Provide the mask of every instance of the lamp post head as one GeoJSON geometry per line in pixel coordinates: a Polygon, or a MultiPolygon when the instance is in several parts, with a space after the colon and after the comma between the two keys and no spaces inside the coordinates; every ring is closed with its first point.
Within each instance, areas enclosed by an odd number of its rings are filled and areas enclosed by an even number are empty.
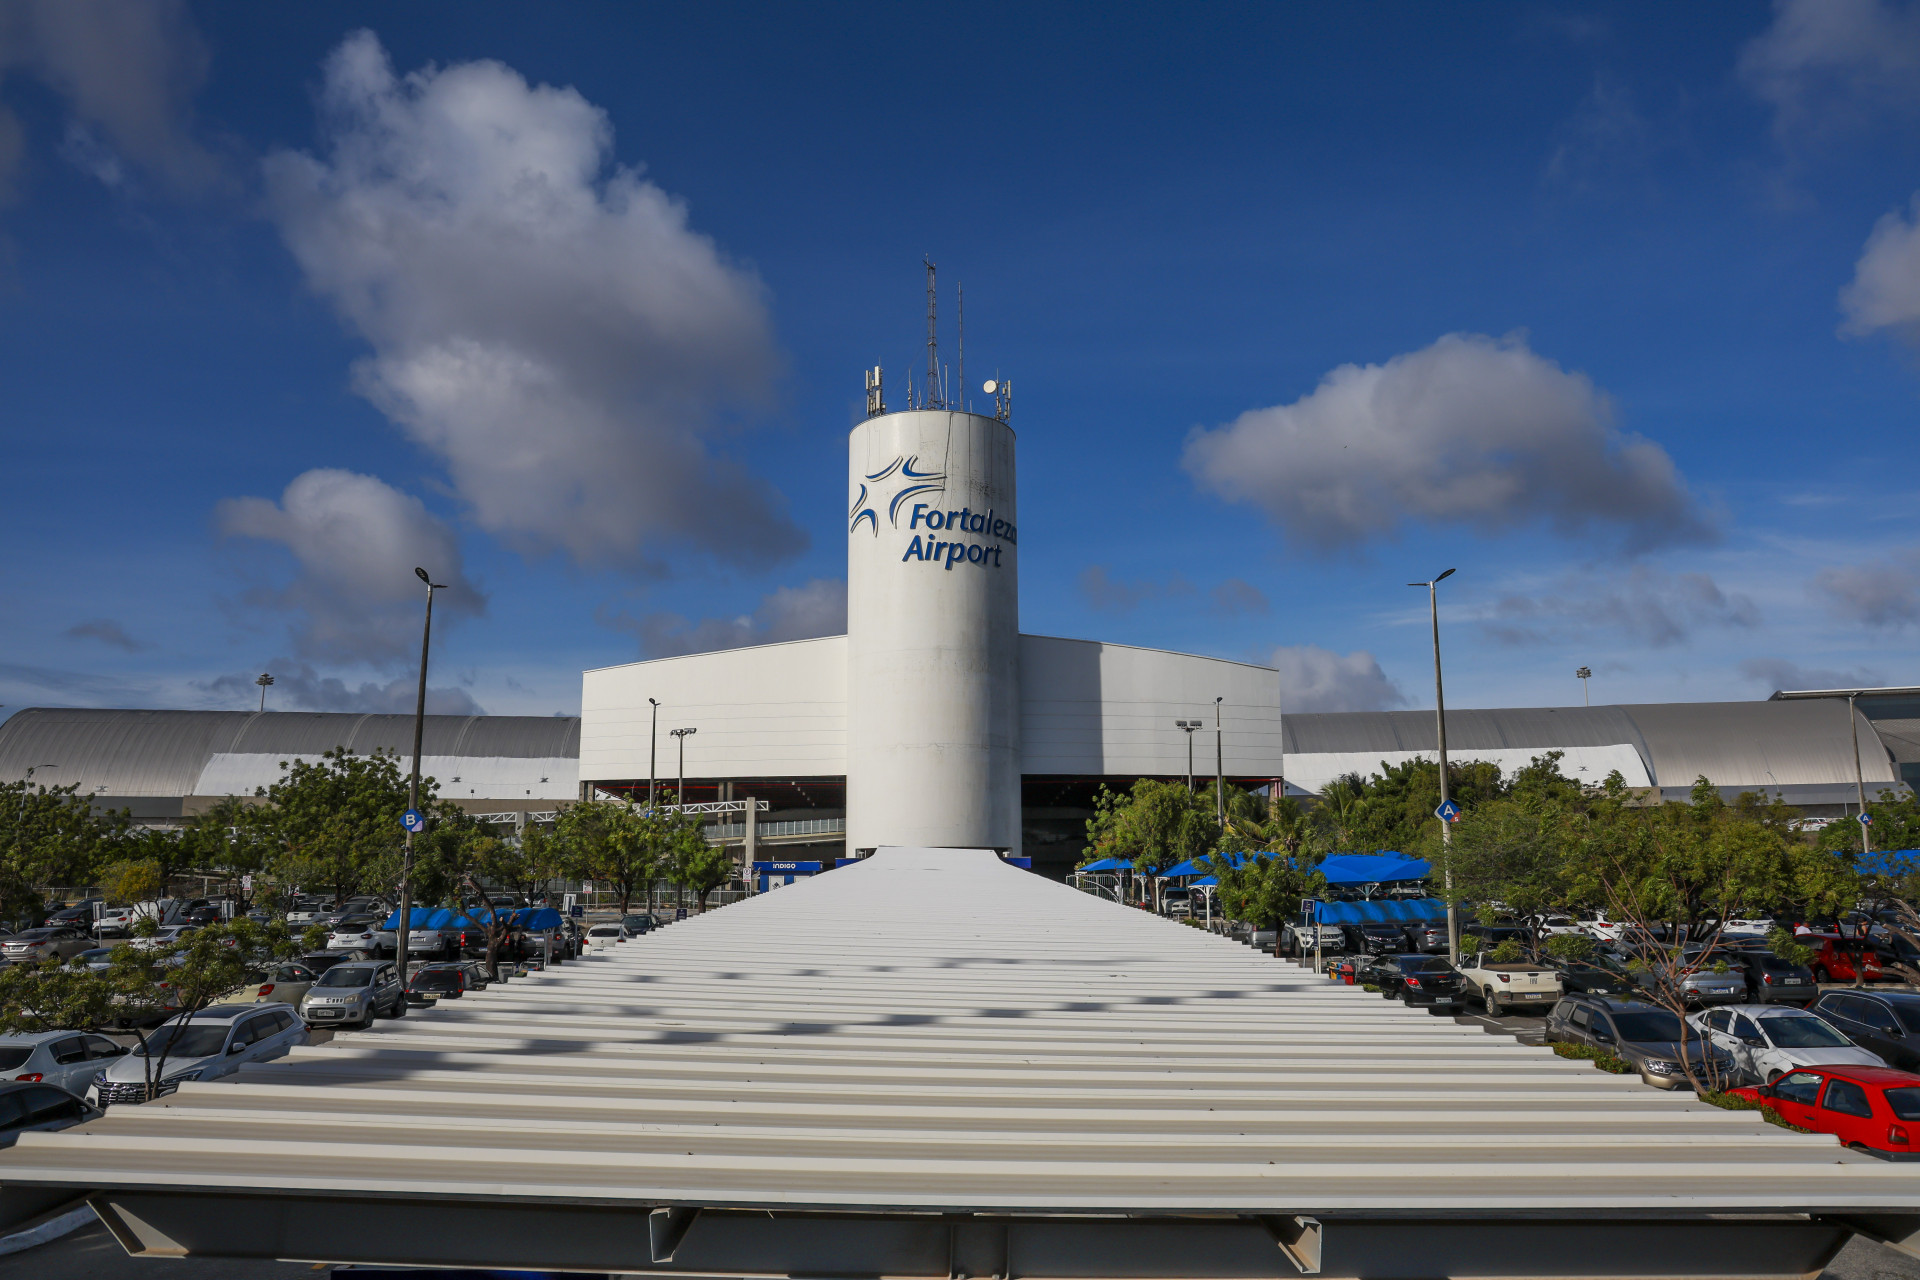
{"type": "Polygon", "coordinates": [[[1576,670],[1576,677],[1584,680],[1590,678],[1592,674],[1590,668],[1583,666],[1576,670]]]}
{"type": "Polygon", "coordinates": [[[257,678],[254,683],[263,688],[273,685],[276,679],[268,673],[263,673],[257,678]]]}
{"type": "Polygon", "coordinates": [[[1456,572],[1456,568],[1449,568],[1435,578],[1434,582],[1436,583],[1447,578],[1456,572]]]}
{"type": "Polygon", "coordinates": [[[431,584],[430,577],[424,568],[416,567],[414,571],[417,577],[423,582],[431,584]]]}

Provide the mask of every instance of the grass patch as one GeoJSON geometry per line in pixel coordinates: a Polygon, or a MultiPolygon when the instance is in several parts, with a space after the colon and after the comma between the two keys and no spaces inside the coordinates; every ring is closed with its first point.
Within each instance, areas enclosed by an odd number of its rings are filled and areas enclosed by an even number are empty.
{"type": "Polygon", "coordinates": [[[1382,990],[1378,985],[1371,983],[1363,983],[1362,986],[1363,991],[1374,993],[1378,993],[1382,990]]]}
{"type": "Polygon", "coordinates": [[[1555,1042],[1550,1046],[1558,1056],[1570,1059],[1591,1061],[1598,1069],[1614,1074],[1627,1074],[1634,1070],[1630,1063],[1612,1053],[1592,1046],[1562,1042],[1555,1042]]]}
{"type": "Polygon", "coordinates": [[[1724,1092],[1700,1092],[1696,1096],[1714,1106],[1735,1111],[1758,1111],[1767,1122],[1794,1132],[1811,1133],[1816,1131],[1787,1122],[1775,1111],[1758,1102],[1724,1092]]]}

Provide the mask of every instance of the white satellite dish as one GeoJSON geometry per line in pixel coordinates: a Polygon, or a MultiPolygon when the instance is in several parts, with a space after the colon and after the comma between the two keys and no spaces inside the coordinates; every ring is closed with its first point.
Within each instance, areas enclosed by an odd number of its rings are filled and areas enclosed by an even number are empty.
{"type": "Polygon", "coordinates": [[[998,383],[994,380],[989,380],[983,384],[983,392],[987,394],[993,394],[997,391],[998,383]]]}

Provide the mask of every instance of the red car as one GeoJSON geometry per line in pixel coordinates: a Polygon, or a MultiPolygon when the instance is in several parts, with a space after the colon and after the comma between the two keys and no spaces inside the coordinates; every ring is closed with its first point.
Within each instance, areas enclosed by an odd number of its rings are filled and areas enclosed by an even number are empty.
{"type": "Polygon", "coordinates": [[[1795,940],[1816,950],[1808,965],[1817,983],[1898,981],[1898,975],[1883,972],[1873,945],[1869,940],[1846,938],[1831,934],[1803,934],[1795,940]]]}
{"type": "Polygon", "coordinates": [[[1920,1147],[1920,1075],[1887,1067],[1815,1067],[1792,1070],[1770,1085],[1729,1090],[1731,1094],[1757,1102],[1794,1125],[1835,1136],[1847,1147],[1890,1158],[1913,1158],[1920,1147]]]}

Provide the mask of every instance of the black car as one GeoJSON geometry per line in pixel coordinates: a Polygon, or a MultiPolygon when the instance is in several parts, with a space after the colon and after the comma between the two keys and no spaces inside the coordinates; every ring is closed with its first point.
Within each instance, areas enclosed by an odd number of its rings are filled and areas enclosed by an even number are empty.
{"type": "Polygon", "coordinates": [[[1384,957],[1374,964],[1374,980],[1388,998],[1399,998],[1410,1007],[1425,1007],[1436,1013],[1448,1012],[1464,1003],[1460,976],[1443,958],[1416,953],[1384,957]]]}
{"type": "Polygon", "coordinates": [[[1811,1009],[1861,1047],[1877,1055],[1893,1067],[1908,1071],[1920,1070],[1920,993],[1829,990],[1821,994],[1811,1009]]]}
{"type": "Polygon", "coordinates": [[[1382,955],[1399,953],[1408,950],[1408,943],[1400,926],[1386,923],[1367,923],[1363,924],[1345,924],[1340,926],[1349,954],[1382,955]]]}
{"type": "Polygon", "coordinates": [[[622,923],[630,935],[636,936],[650,932],[655,928],[656,922],[652,914],[628,914],[622,918],[622,923]]]}
{"type": "Polygon", "coordinates": [[[1564,992],[1605,996],[1612,995],[1624,996],[1634,993],[1639,985],[1631,979],[1604,967],[1580,961],[1554,962],[1564,992]]]}
{"type": "Polygon", "coordinates": [[[458,998],[477,985],[465,964],[451,962],[436,962],[423,965],[412,974],[406,986],[406,1002],[413,1007],[428,1007],[443,998],[458,998]]]}
{"type": "Polygon", "coordinates": [[[101,899],[88,899],[76,905],[56,911],[49,915],[43,923],[45,927],[89,926],[94,918],[94,904],[101,899]]]}

